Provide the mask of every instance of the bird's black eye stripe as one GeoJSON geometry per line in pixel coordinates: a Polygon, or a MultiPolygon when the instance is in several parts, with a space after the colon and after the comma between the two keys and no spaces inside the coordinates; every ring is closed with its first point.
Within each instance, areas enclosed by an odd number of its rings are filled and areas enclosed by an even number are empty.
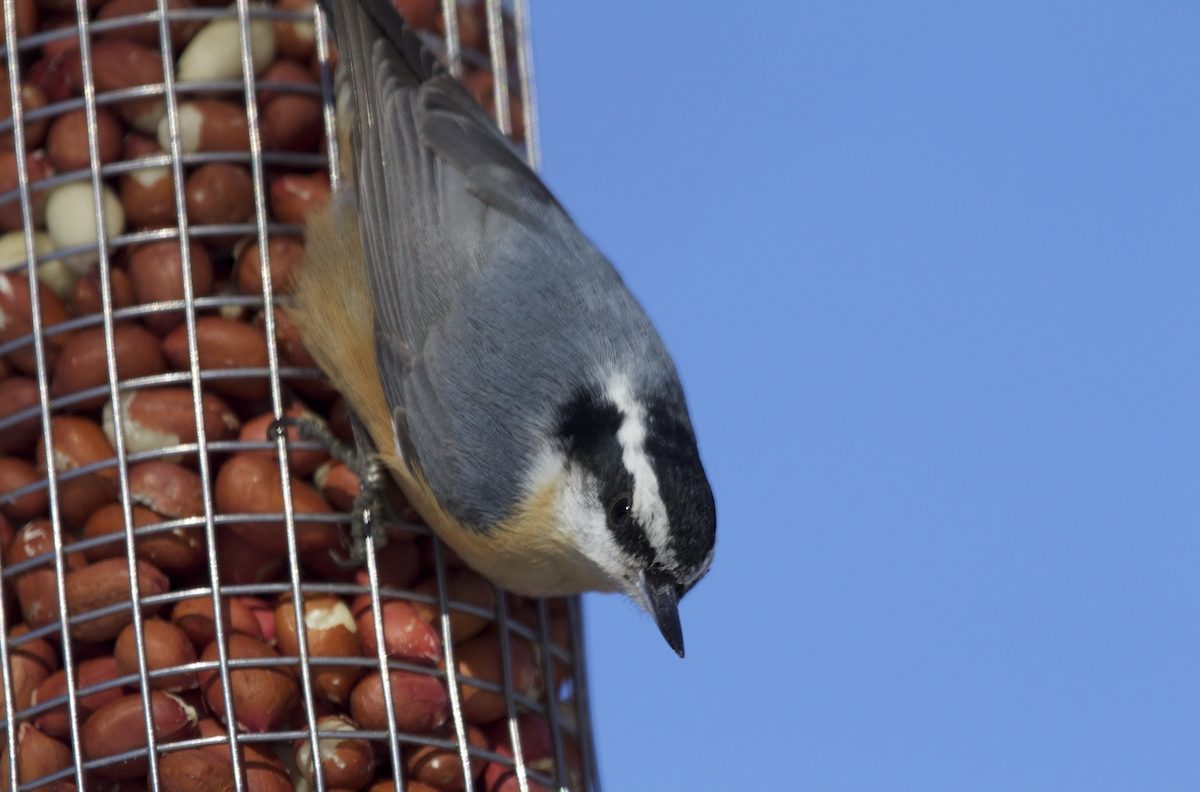
{"type": "Polygon", "coordinates": [[[657,557],[656,551],[650,543],[643,529],[631,516],[620,523],[608,522],[608,527],[619,547],[629,556],[646,565],[654,563],[657,557]]]}
{"type": "Polygon", "coordinates": [[[654,563],[658,555],[650,543],[643,528],[633,517],[629,495],[622,494],[609,501],[607,526],[618,544],[627,554],[645,563],[654,563]]]}
{"type": "Polygon", "coordinates": [[[619,525],[630,519],[631,507],[629,498],[625,496],[620,496],[609,505],[609,522],[615,525],[619,525]]]}
{"type": "Polygon", "coordinates": [[[560,412],[557,429],[558,436],[567,454],[572,461],[588,470],[603,489],[597,494],[605,510],[607,527],[620,549],[630,557],[646,564],[653,562],[656,554],[644,531],[632,514],[633,479],[623,462],[623,451],[617,438],[623,419],[620,410],[601,394],[584,390],[576,393],[560,412]]]}

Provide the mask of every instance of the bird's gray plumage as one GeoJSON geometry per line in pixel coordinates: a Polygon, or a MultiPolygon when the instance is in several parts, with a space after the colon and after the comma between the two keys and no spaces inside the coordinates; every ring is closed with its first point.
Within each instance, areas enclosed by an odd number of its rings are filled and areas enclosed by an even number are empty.
{"type": "Polygon", "coordinates": [[[519,478],[558,417],[554,411],[577,391],[591,387],[607,372],[623,370],[634,388],[682,405],[682,394],[672,362],[653,327],[608,260],[586,239],[539,179],[455,79],[443,70],[385,0],[338,0],[332,3],[341,67],[352,71],[338,83],[350,93],[356,154],[354,177],[365,257],[375,311],[377,359],[404,453],[418,464],[443,506],[465,525],[482,531],[508,516],[523,490],[519,478]]]}

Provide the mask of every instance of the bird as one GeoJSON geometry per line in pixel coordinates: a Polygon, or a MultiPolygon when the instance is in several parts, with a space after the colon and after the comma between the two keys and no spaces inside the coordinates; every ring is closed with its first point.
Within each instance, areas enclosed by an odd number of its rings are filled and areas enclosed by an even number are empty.
{"type": "Polygon", "coordinates": [[[305,344],[370,437],[370,460],[392,477],[409,503],[437,535],[472,568],[516,594],[542,597],[597,591],[624,593],[650,615],[673,651],[685,656],[678,601],[711,569],[716,540],[716,508],[675,364],[658,332],[611,262],[587,237],[515,147],[387,0],[322,0],[331,17],[338,59],[335,98],[346,184],[306,224],[306,254],[296,276],[291,314],[305,344]]]}

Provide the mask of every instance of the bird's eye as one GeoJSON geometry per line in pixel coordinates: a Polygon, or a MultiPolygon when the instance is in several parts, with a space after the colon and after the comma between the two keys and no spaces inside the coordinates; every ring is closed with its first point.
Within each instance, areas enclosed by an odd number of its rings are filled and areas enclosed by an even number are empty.
{"type": "Polygon", "coordinates": [[[609,519],[612,524],[617,525],[622,525],[629,519],[631,508],[630,500],[626,497],[619,497],[609,506],[609,519]]]}

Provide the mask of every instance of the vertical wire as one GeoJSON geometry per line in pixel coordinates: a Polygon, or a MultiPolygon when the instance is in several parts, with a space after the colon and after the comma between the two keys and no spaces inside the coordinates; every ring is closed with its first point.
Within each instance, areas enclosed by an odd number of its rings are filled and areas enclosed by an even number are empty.
{"type": "MultiPolygon", "coordinates": [[[[57,475],[50,407],[50,400],[44,332],[36,264],[37,258],[29,176],[26,159],[23,104],[21,100],[19,59],[14,57],[17,38],[14,3],[7,0],[4,5],[6,40],[9,45],[9,80],[13,142],[30,292],[30,316],[44,451],[49,514],[51,522],[56,583],[55,594],[59,610],[63,668],[66,685],[71,747],[77,787],[84,788],[84,775],[73,651],[68,628],[68,613],[65,589],[65,568],[57,475]]],[[[15,750],[10,758],[10,764],[15,760],[15,750]]]]}
{"type": "MultiPolygon", "coordinates": [[[[470,771],[469,740],[462,709],[462,696],[454,654],[448,593],[446,580],[445,557],[441,540],[436,535],[431,537],[434,551],[440,621],[451,711],[467,792],[473,792],[473,780],[470,771]]],[[[456,0],[441,0],[447,61],[450,72],[455,78],[461,79],[463,71],[462,66],[461,44],[458,21],[458,6],[456,0]]]]}
{"type": "Polygon", "coordinates": [[[491,56],[491,65],[493,76],[493,90],[495,117],[499,130],[506,136],[511,133],[511,120],[506,47],[504,38],[501,0],[485,0],[489,47],[491,56]]]}
{"type": "Polygon", "coordinates": [[[553,659],[548,626],[548,609],[545,599],[537,599],[539,637],[546,702],[547,718],[552,737],[552,743],[555,765],[555,780],[560,790],[567,788],[564,779],[565,765],[560,722],[558,716],[558,688],[554,683],[553,659]]]}
{"type": "Polygon", "coordinates": [[[459,754],[464,773],[465,792],[473,792],[474,784],[470,771],[469,741],[462,708],[461,694],[454,654],[451,625],[451,618],[445,568],[445,556],[441,540],[435,535],[431,535],[430,539],[433,545],[435,574],[437,585],[439,614],[448,690],[450,701],[452,718],[458,743],[459,754]]]}
{"type": "Polygon", "coordinates": [[[457,78],[462,77],[462,68],[461,45],[458,22],[458,8],[456,0],[441,0],[441,5],[444,23],[446,56],[450,73],[457,78]]]}
{"type": "MultiPolygon", "coordinates": [[[[6,609],[2,600],[4,595],[0,592],[0,636],[4,636],[0,643],[0,675],[3,684],[6,749],[7,753],[7,789],[16,790],[19,786],[15,714],[14,693],[12,682],[12,674],[9,663],[10,658],[6,609]]],[[[0,573],[3,565],[0,560],[0,573]]]]}
{"type": "Polygon", "coordinates": [[[133,518],[120,396],[119,373],[116,360],[111,276],[104,202],[104,185],[101,177],[95,83],[93,77],[90,42],[90,25],[86,0],[76,0],[87,143],[96,235],[97,270],[100,277],[101,314],[105,348],[105,360],[114,424],[113,442],[118,474],[119,495],[122,513],[138,672],[138,683],[142,698],[142,710],[146,739],[148,778],[151,788],[159,788],[157,746],[150,693],[151,689],[147,666],[133,518]]]}
{"type": "MultiPolygon", "coordinates": [[[[507,723],[520,792],[528,792],[528,778],[524,760],[516,709],[513,697],[511,647],[511,640],[507,612],[507,596],[504,590],[498,586],[494,586],[496,601],[496,626],[499,634],[501,658],[501,673],[507,723]]],[[[507,62],[503,33],[501,0],[485,0],[485,15],[493,81],[493,97],[495,121],[500,132],[506,136],[511,132],[511,121],[508,109],[509,98],[508,93],[507,62]]]]}
{"type": "Polygon", "coordinates": [[[326,135],[327,165],[331,187],[331,195],[336,195],[343,186],[345,175],[341,173],[340,147],[336,114],[336,89],[330,64],[329,29],[329,19],[321,3],[314,3],[314,29],[316,45],[316,53],[319,65],[319,80],[322,97],[322,111],[326,135]]]}
{"type": "Polygon", "coordinates": [[[517,51],[520,89],[523,103],[523,114],[526,156],[531,167],[536,171],[540,166],[541,154],[536,103],[532,46],[530,31],[528,0],[515,0],[514,15],[514,28],[517,41],[517,51]]]}
{"type": "MultiPolygon", "coordinates": [[[[262,150],[255,81],[256,77],[252,55],[249,4],[248,0],[237,0],[242,70],[249,138],[257,236],[259,245],[262,286],[264,325],[268,355],[269,385],[274,419],[279,420],[283,415],[278,349],[276,343],[273,289],[271,279],[262,150]]],[[[317,792],[325,792],[325,782],[316,723],[316,710],[313,695],[299,560],[287,452],[287,434],[281,431],[275,439],[281,482],[283,511],[293,605],[295,614],[302,695],[314,768],[314,779],[317,792]]]]}
{"type": "Polygon", "coordinates": [[[403,765],[400,749],[398,731],[395,715],[393,691],[390,682],[390,674],[383,623],[382,602],[378,572],[376,550],[368,524],[365,538],[368,581],[373,612],[373,627],[377,644],[377,659],[382,677],[382,690],[385,709],[387,713],[388,751],[394,769],[393,778],[396,792],[404,792],[403,765]]]}
{"type": "MultiPolygon", "coordinates": [[[[169,148],[176,212],[176,224],[179,234],[189,379],[192,395],[193,418],[197,435],[198,472],[201,480],[201,491],[207,494],[213,492],[202,396],[202,384],[198,350],[196,305],[191,273],[190,242],[190,226],[186,211],[186,196],[173,61],[166,0],[158,0],[160,50],[163,56],[164,96],[169,133],[169,148]]],[[[218,656],[218,673],[226,714],[226,732],[229,742],[232,775],[236,792],[243,792],[246,786],[240,753],[230,675],[228,649],[222,601],[213,498],[207,495],[202,498],[210,593],[213,608],[214,635],[218,656]]]]}
{"type": "Polygon", "coordinates": [[[595,792],[600,792],[600,783],[596,753],[590,721],[588,717],[591,709],[588,694],[587,664],[584,648],[584,623],[580,596],[576,596],[569,599],[570,613],[572,653],[574,676],[573,683],[579,746],[583,764],[584,783],[595,792]]]}
{"type": "MultiPolygon", "coordinates": [[[[384,632],[376,550],[368,524],[365,545],[369,592],[373,611],[373,627],[377,644],[377,660],[381,674],[384,703],[387,714],[388,754],[394,769],[393,778],[395,792],[404,792],[403,765],[401,757],[384,632]]],[[[314,3],[314,25],[324,121],[332,201],[344,187],[344,176],[341,172],[340,149],[337,123],[335,86],[330,66],[328,17],[320,3],[314,3]]]]}
{"type": "Polygon", "coordinates": [[[511,641],[507,610],[506,592],[498,586],[494,586],[496,601],[497,628],[499,632],[501,657],[501,671],[507,721],[513,755],[514,765],[520,792],[529,792],[528,776],[521,743],[512,680],[511,641]]]}
{"type": "MultiPolygon", "coordinates": [[[[12,673],[10,668],[9,631],[3,594],[4,586],[0,585],[0,680],[3,686],[5,729],[5,737],[7,744],[7,770],[8,774],[7,789],[16,790],[19,784],[18,777],[14,691],[12,683],[12,673]]],[[[3,561],[0,559],[0,581],[3,581],[3,561]]],[[[6,6],[10,4],[6,1],[6,6]]]]}
{"type": "MultiPolygon", "coordinates": [[[[10,662],[9,635],[3,592],[6,587],[3,577],[3,561],[0,559],[0,676],[3,686],[5,727],[7,748],[8,789],[18,790],[19,780],[17,760],[17,749],[14,692],[10,662]]],[[[28,183],[22,178],[19,184],[25,242],[28,278],[32,281],[36,281],[36,262],[33,249],[31,214],[28,204],[28,183]]],[[[5,40],[8,44],[8,59],[11,63],[16,58],[17,46],[17,34],[15,22],[15,3],[11,0],[4,0],[4,22],[5,40]]],[[[17,116],[20,94],[19,88],[14,88],[13,72],[18,70],[13,65],[10,69],[10,91],[12,116],[19,126],[20,122],[17,116]]],[[[23,149],[23,138],[19,144],[14,137],[18,160],[22,159],[23,149]]],[[[17,135],[17,125],[13,133],[17,135]]]]}
{"type": "MultiPolygon", "coordinates": [[[[529,167],[538,170],[541,166],[541,141],[538,129],[538,98],[536,94],[533,69],[533,38],[529,30],[529,0],[514,0],[512,11],[517,53],[517,79],[521,89],[522,117],[524,124],[524,148],[529,167]]],[[[546,680],[546,712],[554,747],[554,781],[565,790],[564,776],[566,764],[563,748],[563,731],[558,716],[558,693],[553,684],[554,676],[550,637],[547,627],[547,609],[545,600],[538,600],[538,623],[542,647],[542,675],[546,680]]],[[[580,697],[586,697],[587,678],[578,672],[578,664],[583,661],[583,644],[581,634],[583,624],[572,624],[571,635],[575,647],[571,654],[571,669],[575,676],[576,719],[581,736],[588,728],[587,719],[589,709],[580,697]]],[[[584,783],[598,792],[600,786],[595,774],[586,772],[584,783]]],[[[570,608],[578,608],[578,598],[571,598],[565,603],[570,608]]],[[[581,746],[581,754],[591,757],[581,746]]]]}

